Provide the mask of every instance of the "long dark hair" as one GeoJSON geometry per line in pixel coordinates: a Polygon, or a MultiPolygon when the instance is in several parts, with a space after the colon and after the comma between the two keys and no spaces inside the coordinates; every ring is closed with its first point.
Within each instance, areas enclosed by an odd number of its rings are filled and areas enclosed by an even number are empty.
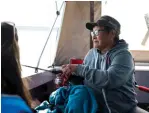
{"type": "Polygon", "coordinates": [[[1,24],[1,80],[1,90],[3,94],[18,95],[24,99],[28,105],[29,106],[31,107],[31,97],[28,91],[25,87],[22,80],[21,75],[20,55],[19,52],[18,39],[17,30],[14,25],[13,23],[3,22],[1,24]]]}

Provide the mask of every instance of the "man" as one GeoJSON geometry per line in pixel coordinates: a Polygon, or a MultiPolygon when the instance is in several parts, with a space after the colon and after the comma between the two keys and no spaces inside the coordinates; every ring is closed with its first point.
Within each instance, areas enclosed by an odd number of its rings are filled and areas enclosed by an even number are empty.
{"type": "Polygon", "coordinates": [[[84,84],[93,89],[97,101],[99,105],[99,108],[100,112],[105,113],[126,113],[136,106],[137,102],[136,98],[136,94],[134,90],[135,85],[133,84],[135,83],[134,76],[134,64],[133,59],[129,51],[128,50],[128,44],[123,40],[119,40],[120,28],[120,24],[117,20],[112,17],[108,16],[103,16],[95,23],[87,23],[86,26],[87,29],[91,30],[91,34],[94,46],[94,48],[90,50],[86,56],[82,65],[76,65],[72,64],[64,65],[62,69],[63,70],[63,74],[66,78],[69,77],[70,73],[74,72],[78,76],[80,76],[84,78],[84,84]]]}

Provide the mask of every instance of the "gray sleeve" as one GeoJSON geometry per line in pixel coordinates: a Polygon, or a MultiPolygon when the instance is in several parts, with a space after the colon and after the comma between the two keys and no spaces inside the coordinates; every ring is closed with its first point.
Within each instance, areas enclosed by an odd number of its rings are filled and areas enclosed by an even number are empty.
{"type": "Polygon", "coordinates": [[[89,59],[92,57],[93,53],[93,49],[90,49],[86,55],[83,61],[83,65],[87,63],[88,62],[88,58],[89,59]]]}
{"type": "Polygon", "coordinates": [[[97,87],[103,88],[104,87],[110,88],[110,89],[119,87],[123,85],[133,74],[134,70],[134,66],[132,57],[130,53],[128,51],[127,53],[119,54],[115,56],[111,63],[111,64],[107,70],[102,70],[90,68],[89,66],[85,65],[78,65],[75,72],[78,75],[82,76],[86,80],[97,87]]]}

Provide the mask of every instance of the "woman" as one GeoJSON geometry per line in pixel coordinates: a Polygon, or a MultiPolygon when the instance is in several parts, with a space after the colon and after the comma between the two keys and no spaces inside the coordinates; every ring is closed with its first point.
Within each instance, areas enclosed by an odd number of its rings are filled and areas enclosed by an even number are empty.
{"type": "Polygon", "coordinates": [[[19,51],[18,40],[17,29],[15,28],[15,24],[8,22],[2,22],[1,25],[1,80],[2,78],[1,82],[2,104],[2,113],[14,112],[15,113],[24,112],[31,113],[31,109],[30,111],[31,105],[31,97],[29,93],[25,87],[22,81],[21,75],[21,71],[20,58],[19,51]]]}

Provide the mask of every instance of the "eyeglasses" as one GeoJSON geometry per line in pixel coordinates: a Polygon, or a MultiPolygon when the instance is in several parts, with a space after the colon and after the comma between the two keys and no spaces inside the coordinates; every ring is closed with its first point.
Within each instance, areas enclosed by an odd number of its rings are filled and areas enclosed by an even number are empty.
{"type": "Polygon", "coordinates": [[[96,30],[91,32],[91,36],[94,37],[98,36],[100,33],[101,32],[106,31],[104,29],[102,30],[96,30]]]}

